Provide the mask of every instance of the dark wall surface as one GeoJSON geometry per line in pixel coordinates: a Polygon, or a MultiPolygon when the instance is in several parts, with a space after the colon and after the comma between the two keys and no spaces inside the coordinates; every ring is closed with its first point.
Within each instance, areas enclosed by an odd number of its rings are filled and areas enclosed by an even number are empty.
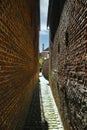
{"type": "Polygon", "coordinates": [[[71,0],[73,1],[67,0],[64,5],[62,13],[60,18],[59,25],[55,34],[54,41],[50,43],[50,58],[51,56],[50,63],[50,82],[55,98],[56,102],[60,109],[60,114],[61,112],[63,122],[66,129],[67,130],[86,130],[87,128],[87,18],[86,20],[87,14],[87,7],[86,9],[87,2],[82,0],[71,0]]]}
{"type": "Polygon", "coordinates": [[[43,74],[46,79],[49,79],[49,59],[48,59],[44,60],[44,61],[42,69],[42,72],[43,74]]]}

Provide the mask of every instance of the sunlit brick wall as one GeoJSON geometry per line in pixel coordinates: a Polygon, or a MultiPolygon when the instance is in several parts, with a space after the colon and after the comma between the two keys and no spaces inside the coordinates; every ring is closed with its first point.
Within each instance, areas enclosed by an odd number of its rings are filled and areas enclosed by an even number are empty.
{"type": "Polygon", "coordinates": [[[36,19],[37,15],[35,13],[36,10],[34,1],[20,0],[0,0],[0,130],[11,130],[16,129],[20,130],[23,126],[23,124],[25,120],[31,99],[36,82],[37,84],[38,76],[38,28],[36,24],[36,19]]]}

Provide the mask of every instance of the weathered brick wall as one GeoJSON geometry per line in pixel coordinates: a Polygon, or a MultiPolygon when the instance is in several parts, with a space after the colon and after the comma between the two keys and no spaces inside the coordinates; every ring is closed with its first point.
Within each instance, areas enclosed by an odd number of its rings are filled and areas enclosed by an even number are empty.
{"type": "Polygon", "coordinates": [[[57,31],[55,35],[54,42],[50,44],[51,48],[51,59],[50,63],[51,63],[50,67],[51,73],[50,80],[52,88],[56,101],[59,106],[62,117],[66,130],[86,130],[87,128],[87,10],[86,5],[87,7],[87,1],[85,0],[67,0],[65,3],[61,16],[59,25],[57,31]]]}
{"type": "Polygon", "coordinates": [[[42,69],[42,72],[45,78],[49,79],[49,59],[47,59],[45,60],[44,61],[42,69]]]}
{"type": "Polygon", "coordinates": [[[0,130],[20,130],[23,126],[23,124],[25,120],[31,99],[34,88],[38,78],[38,29],[36,23],[36,19],[37,15],[34,13],[37,13],[35,9],[35,3],[34,1],[20,0],[0,0],[0,130]]]}

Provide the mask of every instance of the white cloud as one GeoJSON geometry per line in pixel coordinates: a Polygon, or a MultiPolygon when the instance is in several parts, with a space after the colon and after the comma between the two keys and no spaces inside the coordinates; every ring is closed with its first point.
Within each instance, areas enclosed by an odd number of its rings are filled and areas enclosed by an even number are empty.
{"type": "Polygon", "coordinates": [[[41,10],[40,8],[41,13],[40,17],[41,15],[41,29],[42,31],[47,29],[47,20],[48,6],[48,1],[50,0],[40,0],[40,6],[41,10]]]}
{"type": "Polygon", "coordinates": [[[48,30],[42,30],[41,32],[40,30],[40,35],[48,35],[48,30]]]}
{"type": "Polygon", "coordinates": [[[47,28],[46,23],[42,23],[41,26],[41,30],[44,31],[42,30],[47,30],[47,28]]]}
{"type": "Polygon", "coordinates": [[[41,12],[42,14],[47,16],[48,6],[48,0],[41,0],[41,12]]]}
{"type": "Polygon", "coordinates": [[[50,0],[40,0],[40,24],[41,22],[40,29],[40,40],[39,38],[40,46],[40,53],[42,50],[42,43],[44,43],[45,47],[45,48],[49,46],[48,44],[49,42],[49,30],[47,28],[47,22],[48,8],[48,1],[50,0]]]}

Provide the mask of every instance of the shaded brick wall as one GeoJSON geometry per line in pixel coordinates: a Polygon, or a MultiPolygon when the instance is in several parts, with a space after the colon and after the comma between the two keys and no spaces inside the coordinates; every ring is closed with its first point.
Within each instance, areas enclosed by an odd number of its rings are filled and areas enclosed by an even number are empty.
{"type": "Polygon", "coordinates": [[[87,1],[83,0],[73,0],[71,1],[67,0],[65,3],[63,10],[61,15],[60,22],[55,35],[54,42],[50,44],[50,48],[51,52],[50,54],[51,58],[50,63],[50,81],[55,98],[56,102],[59,107],[63,122],[66,130],[86,130],[87,128],[87,80],[87,17],[87,11],[86,4],[87,6],[87,1]]]}
{"type": "Polygon", "coordinates": [[[17,0],[19,1],[13,0],[0,0],[0,130],[11,130],[15,129],[16,130],[20,130],[23,126],[27,113],[35,85],[37,83],[38,77],[38,32],[37,21],[36,17],[38,16],[36,15],[37,11],[36,4],[33,0],[32,2],[28,0],[17,0]]]}
{"type": "Polygon", "coordinates": [[[44,61],[42,69],[42,72],[45,78],[49,79],[49,59],[47,59],[45,60],[44,61]]]}

